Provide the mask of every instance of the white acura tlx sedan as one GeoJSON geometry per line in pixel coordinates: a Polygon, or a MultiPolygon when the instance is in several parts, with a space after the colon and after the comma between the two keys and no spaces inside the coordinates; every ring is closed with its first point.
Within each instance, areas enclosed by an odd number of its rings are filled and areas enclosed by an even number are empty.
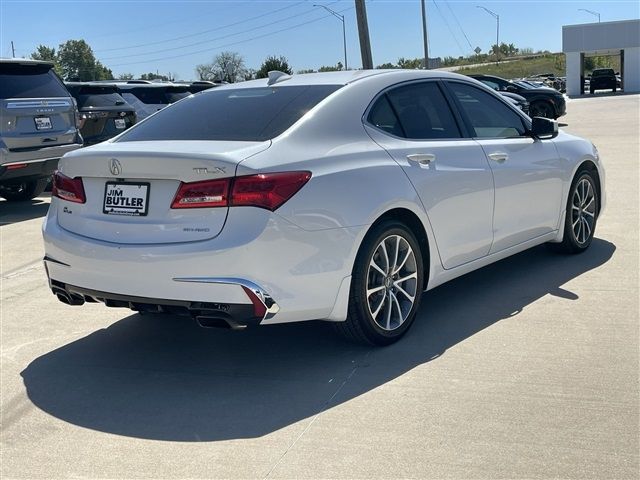
{"type": "Polygon", "coordinates": [[[557,123],[543,118],[530,119],[497,93],[471,78],[443,72],[374,70],[295,75],[271,72],[269,78],[224,86],[192,95],[166,108],[110,141],[64,155],[55,176],[52,202],[43,227],[46,253],[45,261],[51,289],[60,300],[73,306],[93,301],[143,312],[187,313],[204,326],[243,326],[321,319],[335,323],[336,329],[352,339],[381,346],[395,341],[409,329],[416,315],[422,292],[488,264],[542,243],[571,254],[587,250],[605,202],[603,166],[593,143],[557,130],[557,123]]]}

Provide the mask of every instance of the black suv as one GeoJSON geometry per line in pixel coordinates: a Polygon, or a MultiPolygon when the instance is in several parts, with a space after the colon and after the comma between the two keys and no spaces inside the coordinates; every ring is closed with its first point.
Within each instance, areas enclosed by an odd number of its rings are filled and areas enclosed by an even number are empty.
{"type": "Polygon", "coordinates": [[[610,89],[615,93],[617,89],[617,79],[613,69],[597,69],[592,72],[590,81],[590,85],[589,89],[591,94],[594,94],[595,90],[610,89]]]}
{"type": "Polygon", "coordinates": [[[109,139],[122,132],[136,123],[136,116],[135,109],[125,101],[123,97],[119,94],[116,86],[102,83],[81,82],[68,82],[66,87],[76,100],[80,116],[80,129],[86,145],[92,145],[109,139]]]}
{"type": "Polygon", "coordinates": [[[469,76],[483,83],[493,89],[501,92],[503,91],[515,93],[525,98],[529,103],[529,113],[530,117],[543,117],[555,119],[566,114],[566,104],[564,96],[558,91],[549,87],[535,87],[523,82],[512,82],[499,77],[487,75],[471,75],[469,76]]]}
{"type": "Polygon", "coordinates": [[[0,156],[0,196],[9,201],[21,201],[33,199],[44,190],[52,173],[56,170],[59,158],[66,153],[81,147],[83,142],[77,127],[77,113],[75,101],[53,70],[53,63],[23,59],[0,59],[0,156]]]}

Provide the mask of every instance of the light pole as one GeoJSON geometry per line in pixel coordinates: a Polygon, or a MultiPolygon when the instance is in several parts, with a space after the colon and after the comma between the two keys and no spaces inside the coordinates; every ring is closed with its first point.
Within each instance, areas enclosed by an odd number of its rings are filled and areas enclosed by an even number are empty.
{"type": "Polygon", "coordinates": [[[343,36],[344,62],[345,60],[344,66],[344,70],[348,70],[347,57],[346,36],[345,23],[345,19],[344,15],[342,15],[331,9],[323,5],[318,4],[314,4],[313,7],[319,7],[323,8],[327,11],[332,15],[337,18],[342,22],[343,36]]]}
{"type": "Polygon", "coordinates": [[[582,8],[579,9],[579,11],[584,11],[591,14],[598,17],[598,23],[600,23],[600,13],[590,10],[582,8]]]}
{"type": "Polygon", "coordinates": [[[496,58],[498,58],[500,44],[499,43],[499,15],[483,6],[477,6],[477,8],[480,8],[484,10],[496,19],[497,23],[496,40],[496,58]]]}

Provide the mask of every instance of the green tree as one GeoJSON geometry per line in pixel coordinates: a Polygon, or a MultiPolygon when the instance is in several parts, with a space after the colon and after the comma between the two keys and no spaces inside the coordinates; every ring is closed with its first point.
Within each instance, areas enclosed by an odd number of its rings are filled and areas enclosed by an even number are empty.
{"type": "Polygon", "coordinates": [[[97,61],[90,46],[83,40],[69,40],[59,46],[57,57],[60,68],[61,76],[66,80],[86,81],[95,80],[106,80],[113,79],[112,71],[97,61]]]}
{"type": "Polygon", "coordinates": [[[54,69],[57,74],[62,76],[62,72],[59,65],[57,51],[52,47],[48,47],[44,45],[40,44],[36,49],[30,56],[32,59],[52,62],[54,65],[54,69]]]}
{"type": "Polygon", "coordinates": [[[422,68],[423,63],[423,59],[419,58],[411,59],[405,59],[404,57],[400,57],[397,62],[398,68],[405,69],[418,69],[422,68]]]}
{"type": "Polygon", "coordinates": [[[48,47],[44,45],[40,44],[36,49],[31,55],[31,59],[40,60],[53,62],[57,62],[57,57],[56,52],[54,47],[48,47]]]}
{"type": "Polygon", "coordinates": [[[171,79],[167,76],[156,73],[150,72],[148,73],[142,74],[140,77],[141,80],[146,80],[151,81],[155,80],[168,81],[171,79]]]}
{"type": "Polygon", "coordinates": [[[395,65],[395,64],[388,62],[377,66],[376,69],[395,69],[399,67],[395,65]]]}
{"type": "Polygon", "coordinates": [[[268,78],[268,71],[280,71],[290,75],[293,74],[293,71],[288,63],[287,59],[283,56],[275,57],[277,56],[268,56],[264,61],[260,67],[255,74],[255,78],[268,78]]]}
{"type": "Polygon", "coordinates": [[[321,66],[318,70],[318,72],[326,72],[339,71],[343,70],[343,65],[341,62],[337,62],[336,66],[321,66]]]}
{"type": "Polygon", "coordinates": [[[123,73],[117,76],[119,77],[116,77],[120,80],[132,80],[134,79],[134,75],[130,73],[123,73]]]}
{"type": "Polygon", "coordinates": [[[316,73],[316,71],[312,69],[302,69],[300,70],[299,70],[295,73],[299,74],[316,73]]]}

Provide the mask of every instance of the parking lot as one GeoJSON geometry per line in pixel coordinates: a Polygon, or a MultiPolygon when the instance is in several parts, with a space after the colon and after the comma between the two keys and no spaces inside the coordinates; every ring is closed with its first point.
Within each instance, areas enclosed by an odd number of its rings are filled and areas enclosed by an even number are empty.
{"type": "Polygon", "coordinates": [[[567,104],[566,130],[592,140],[598,147],[607,169],[607,208],[599,222],[593,246],[581,256],[561,256],[539,247],[457,279],[426,294],[414,327],[402,341],[387,348],[371,349],[345,343],[323,323],[279,325],[240,332],[202,329],[188,318],[147,315],[96,305],[73,308],[58,302],[47,288],[40,227],[50,199],[44,196],[26,205],[0,203],[2,460],[1,478],[637,478],[639,469],[639,222],[640,94],[573,99],[567,104]]]}

